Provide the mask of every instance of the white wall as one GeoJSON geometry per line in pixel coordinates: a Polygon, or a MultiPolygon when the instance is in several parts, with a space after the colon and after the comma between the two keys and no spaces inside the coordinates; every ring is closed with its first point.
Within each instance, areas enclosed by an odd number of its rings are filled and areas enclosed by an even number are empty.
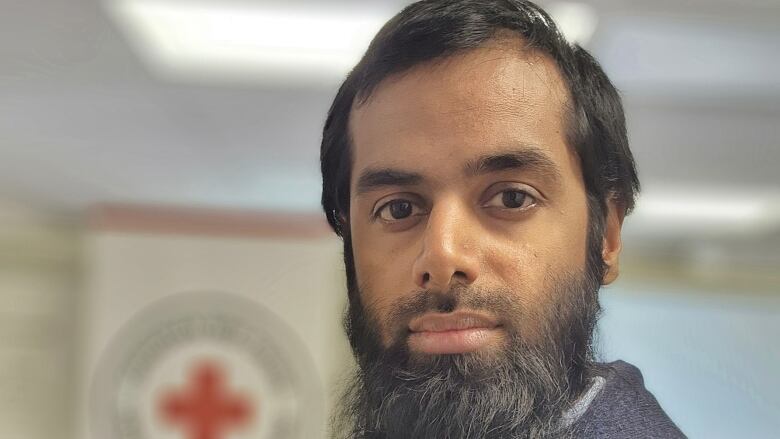
{"type": "MultiPolygon", "coordinates": [[[[237,294],[256,301],[279,316],[304,344],[315,366],[316,377],[326,391],[334,386],[334,381],[350,361],[350,354],[340,326],[340,318],[345,302],[341,244],[335,237],[312,240],[240,238],[109,232],[95,232],[89,239],[87,258],[88,284],[83,317],[83,350],[82,405],[97,361],[118,329],[135,313],[150,303],[172,294],[190,291],[216,291],[237,294]]],[[[82,412],[80,436],[87,437],[85,425],[88,419],[82,412]]],[[[328,410],[327,401],[323,401],[324,412],[328,410]]]]}

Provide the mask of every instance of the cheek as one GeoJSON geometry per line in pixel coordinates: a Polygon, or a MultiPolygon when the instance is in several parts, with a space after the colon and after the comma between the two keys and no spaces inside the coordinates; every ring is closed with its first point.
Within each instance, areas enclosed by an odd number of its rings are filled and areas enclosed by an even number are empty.
{"type": "Polygon", "coordinates": [[[485,266],[490,267],[496,281],[515,295],[515,299],[525,312],[525,318],[517,324],[528,337],[533,338],[543,330],[542,323],[560,298],[556,297],[557,291],[555,287],[557,281],[586,268],[587,219],[580,219],[579,215],[568,218],[557,216],[557,218],[548,217],[539,219],[538,224],[527,224],[521,229],[515,229],[510,236],[494,237],[486,255],[485,266]]]}
{"type": "Polygon", "coordinates": [[[356,278],[362,294],[361,299],[365,307],[371,309],[378,318],[385,318],[382,309],[386,309],[398,300],[409,288],[408,282],[410,262],[407,255],[372,238],[367,230],[356,229],[353,236],[353,251],[355,266],[356,278]]]}
{"type": "Polygon", "coordinates": [[[496,275],[508,283],[532,285],[537,285],[545,276],[560,273],[566,273],[584,268],[586,260],[587,232],[587,221],[576,217],[570,218],[566,221],[554,220],[548,216],[535,220],[535,224],[526,224],[500,236],[494,237],[486,248],[487,266],[497,268],[496,275]]]}
{"type": "Polygon", "coordinates": [[[490,268],[492,275],[501,286],[514,294],[515,298],[524,309],[533,308],[543,293],[540,287],[544,277],[544,273],[552,268],[547,255],[547,251],[526,240],[519,239],[511,242],[504,241],[493,246],[487,254],[485,266],[490,268]]]}

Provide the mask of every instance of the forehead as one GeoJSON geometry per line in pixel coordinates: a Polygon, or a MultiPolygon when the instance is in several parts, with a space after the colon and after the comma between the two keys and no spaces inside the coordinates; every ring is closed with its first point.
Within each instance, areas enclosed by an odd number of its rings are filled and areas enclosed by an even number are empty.
{"type": "Polygon", "coordinates": [[[563,117],[568,106],[568,92],[554,62],[548,57],[524,48],[521,41],[496,43],[439,61],[421,65],[383,81],[366,102],[353,108],[350,120],[353,153],[353,178],[363,167],[399,165],[422,171],[427,168],[432,172],[443,169],[448,160],[464,162],[478,155],[526,145],[543,150],[555,161],[567,162],[570,157],[565,138],[563,117]]]}

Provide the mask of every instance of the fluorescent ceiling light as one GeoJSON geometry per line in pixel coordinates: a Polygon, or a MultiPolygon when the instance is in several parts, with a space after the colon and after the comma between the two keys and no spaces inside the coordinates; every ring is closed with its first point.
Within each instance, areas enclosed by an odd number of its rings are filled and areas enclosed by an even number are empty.
{"type": "Polygon", "coordinates": [[[642,215],[649,218],[664,219],[670,219],[678,221],[730,222],[753,222],[764,218],[768,211],[768,205],[756,199],[740,200],[721,200],[711,197],[710,199],[702,198],[683,199],[679,198],[665,199],[651,198],[640,202],[642,215]]]}
{"type": "Polygon", "coordinates": [[[218,0],[209,2],[185,0],[117,0],[105,3],[110,15],[115,19],[144,59],[156,72],[169,77],[217,77],[285,80],[316,79],[324,77],[341,78],[358,62],[371,40],[389,16],[318,8],[296,9],[292,8],[282,9],[257,4],[218,0]]]}
{"type": "Polygon", "coordinates": [[[553,19],[558,27],[569,42],[585,45],[589,42],[596,29],[598,22],[598,17],[594,8],[584,3],[564,2],[556,2],[548,5],[546,9],[553,19]]]}

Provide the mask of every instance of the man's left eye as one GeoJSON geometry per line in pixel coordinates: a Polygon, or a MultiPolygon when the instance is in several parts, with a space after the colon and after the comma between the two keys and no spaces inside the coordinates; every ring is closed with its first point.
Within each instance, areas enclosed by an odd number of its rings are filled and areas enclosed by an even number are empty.
{"type": "Polygon", "coordinates": [[[526,192],[521,190],[512,189],[510,190],[505,190],[497,194],[487,202],[486,207],[497,207],[507,209],[512,209],[523,210],[536,204],[536,199],[526,192]]]}

